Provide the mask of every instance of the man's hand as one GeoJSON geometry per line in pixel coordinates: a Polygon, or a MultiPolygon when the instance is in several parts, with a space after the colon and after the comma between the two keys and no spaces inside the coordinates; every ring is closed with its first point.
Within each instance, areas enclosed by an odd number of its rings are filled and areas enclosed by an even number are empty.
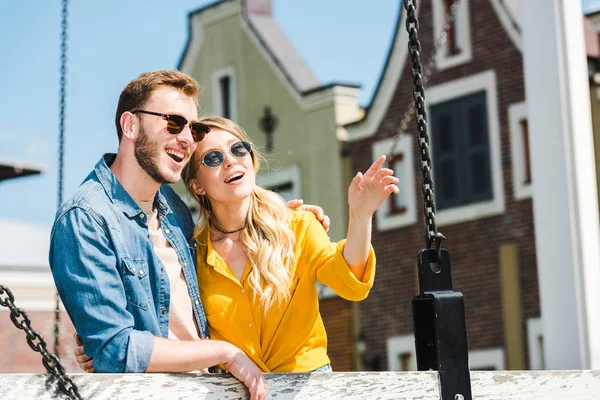
{"type": "Polygon", "coordinates": [[[330,226],[330,218],[324,214],[324,210],[320,207],[315,205],[304,205],[303,200],[299,199],[294,199],[287,202],[287,207],[291,209],[298,209],[310,212],[314,214],[317,219],[322,225],[327,232],[330,226]]]}
{"type": "Polygon", "coordinates": [[[77,346],[73,352],[75,356],[77,362],[80,368],[85,371],[91,373],[95,372],[92,363],[93,363],[93,359],[85,354],[84,351],[83,344],[79,335],[75,332],[73,336],[77,346]]]}
{"type": "Polygon", "coordinates": [[[222,365],[234,376],[247,386],[250,392],[250,400],[265,400],[267,393],[267,383],[260,369],[248,358],[244,352],[236,348],[236,351],[230,361],[222,365]]]}

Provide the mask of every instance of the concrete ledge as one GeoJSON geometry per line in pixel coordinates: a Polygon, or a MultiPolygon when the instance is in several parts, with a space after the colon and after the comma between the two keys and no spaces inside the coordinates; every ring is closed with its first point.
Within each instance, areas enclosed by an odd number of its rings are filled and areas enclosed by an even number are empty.
{"type": "MultiPolygon", "coordinates": [[[[331,373],[265,374],[269,384],[269,399],[286,400],[308,399],[313,400],[329,399],[360,400],[366,399],[395,400],[440,400],[437,372],[349,372],[345,373],[331,373]]],[[[84,399],[172,399],[209,400],[223,399],[228,400],[248,398],[247,390],[239,381],[228,375],[167,374],[71,374],[84,399]]],[[[471,375],[474,400],[520,399],[525,400],[595,400],[600,399],[600,371],[473,371],[471,375]]],[[[62,399],[67,397],[57,393],[53,378],[46,375],[22,374],[0,374],[0,399],[62,399]]]]}

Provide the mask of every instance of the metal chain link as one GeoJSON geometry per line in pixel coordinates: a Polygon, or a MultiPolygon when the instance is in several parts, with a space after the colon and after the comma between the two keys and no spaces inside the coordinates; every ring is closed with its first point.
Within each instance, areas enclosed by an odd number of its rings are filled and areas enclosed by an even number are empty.
{"type": "Polygon", "coordinates": [[[47,345],[42,335],[37,331],[32,329],[30,318],[24,310],[15,306],[14,301],[14,296],[11,290],[5,285],[0,285],[0,306],[9,308],[11,312],[10,319],[18,329],[25,331],[27,342],[31,349],[42,354],[42,363],[48,372],[54,376],[58,381],[59,385],[71,399],[83,400],[79,393],[78,388],[71,378],[66,375],[64,368],[57,356],[48,352],[47,345]]]}
{"type": "MultiPolygon", "coordinates": [[[[432,177],[431,162],[429,148],[429,136],[427,130],[427,116],[425,108],[425,95],[424,86],[425,82],[424,73],[432,70],[424,71],[420,58],[421,45],[418,36],[419,23],[416,14],[416,0],[404,0],[404,6],[407,13],[406,26],[409,38],[408,47],[411,63],[411,70],[413,81],[413,107],[416,121],[420,152],[420,160],[422,176],[422,186],[426,229],[425,238],[428,249],[435,242],[439,262],[441,258],[441,241],[446,238],[437,229],[435,214],[434,187],[432,177]]],[[[447,31],[451,23],[456,10],[457,2],[456,0],[450,9],[449,17],[441,37],[439,46],[445,42],[447,35],[447,31]]],[[[429,61],[431,65],[434,58],[434,53],[429,61]]],[[[434,51],[440,49],[436,44],[434,51]]]]}
{"type": "MultiPolygon", "coordinates": [[[[435,56],[447,41],[448,33],[452,23],[456,18],[456,11],[459,4],[459,0],[455,0],[449,10],[445,25],[432,50],[429,55],[427,64],[425,66],[422,78],[422,83],[423,87],[427,86],[428,79],[434,70],[435,64],[435,56]]],[[[406,110],[396,131],[390,152],[388,153],[387,160],[392,160],[399,142],[402,137],[406,134],[408,126],[414,114],[415,108],[414,102],[411,102],[406,110]]]]}
{"type": "MultiPolygon", "coordinates": [[[[59,95],[60,99],[59,106],[59,142],[58,180],[57,209],[62,203],[63,199],[64,155],[65,110],[66,108],[66,84],[67,42],[68,3],[68,0],[62,0],[61,41],[60,72],[60,91],[59,95]]],[[[56,306],[54,316],[54,353],[60,356],[60,298],[57,291],[55,297],[56,306]]]]}

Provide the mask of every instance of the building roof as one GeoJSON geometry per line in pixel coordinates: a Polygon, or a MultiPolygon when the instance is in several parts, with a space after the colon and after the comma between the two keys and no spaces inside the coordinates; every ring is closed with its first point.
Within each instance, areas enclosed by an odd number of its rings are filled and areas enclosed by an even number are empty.
{"type": "Polygon", "coordinates": [[[42,164],[24,161],[21,161],[4,158],[0,158],[0,181],[20,177],[37,174],[39,174],[46,171],[46,166],[42,164]]]}
{"type": "Polygon", "coordinates": [[[15,220],[0,220],[0,269],[19,269],[23,268],[32,269],[49,269],[48,255],[50,232],[51,228],[48,226],[31,224],[15,220]]]}
{"type": "Polygon", "coordinates": [[[334,82],[322,85],[288,38],[279,27],[273,18],[271,10],[271,0],[220,0],[190,12],[188,16],[188,24],[189,28],[188,39],[181,57],[177,65],[177,69],[182,69],[184,63],[191,51],[193,28],[193,21],[196,16],[212,11],[217,11],[219,7],[231,2],[240,4],[242,11],[241,15],[251,31],[267,52],[271,59],[283,74],[290,85],[300,94],[309,94],[338,85],[353,88],[360,88],[360,84],[344,82],[334,82]]]}

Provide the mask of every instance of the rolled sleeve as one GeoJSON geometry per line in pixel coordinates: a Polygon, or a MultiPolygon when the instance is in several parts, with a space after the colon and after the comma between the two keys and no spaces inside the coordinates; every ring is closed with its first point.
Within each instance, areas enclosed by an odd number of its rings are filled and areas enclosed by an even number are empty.
{"type": "Polygon", "coordinates": [[[89,210],[75,207],[56,219],[51,236],[49,259],[51,269],[59,294],[75,328],[82,340],[85,353],[94,359],[93,366],[99,372],[144,372],[148,365],[153,345],[152,333],[134,330],[134,318],[128,310],[126,296],[115,255],[110,242],[108,231],[101,218],[89,210]]]}
{"type": "Polygon", "coordinates": [[[154,336],[151,332],[135,330],[132,330],[129,336],[129,344],[127,350],[127,358],[125,372],[130,373],[145,372],[148,367],[154,344],[154,336]]]}
{"type": "Polygon", "coordinates": [[[351,270],[343,256],[346,241],[345,239],[337,243],[335,261],[332,263],[338,280],[343,287],[339,291],[343,291],[347,294],[337,293],[341,296],[349,300],[353,300],[357,301],[366,298],[374,283],[376,260],[374,250],[371,245],[369,249],[369,253],[362,280],[358,279],[351,270]]]}
{"type": "Polygon", "coordinates": [[[347,300],[358,301],[365,299],[373,286],[375,274],[376,260],[374,251],[371,245],[362,280],[356,277],[343,256],[343,251],[346,243],[345,239],[333,244],[324,229],[312,214],[305,214],[303,218],[303,231],[300,236],[303,242],[303,255],[304,259],[302,268],[307,268],[309,273],[318,281],[328,286],[336,293],[347,300]]]}
{"type": "Polygon", "coordinates": [[[326,285],[344,299],[354,301],[360,301],[365,299],[368,295],[373,285],[375,273],[375,256],[373,248],[371,247],[362,280],[359,280],[354,274],[343,256],[343,252],[345,244],[345,239],[335,244],[335,252],[331,259],[320,265],[316,272],[316,277],[318,281],[326,285]]]}

